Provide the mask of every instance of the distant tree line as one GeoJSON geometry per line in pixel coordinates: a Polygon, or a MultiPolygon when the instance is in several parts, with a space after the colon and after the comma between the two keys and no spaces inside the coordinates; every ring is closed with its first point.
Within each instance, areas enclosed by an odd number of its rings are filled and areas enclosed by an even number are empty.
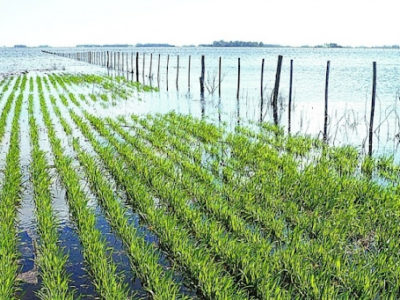
{"type": "Polygon", "coordinates": [[[84,44],[76,45],[76,47],[81,48],[90,48],[109,47],[115,47],[119,48],[130,47],[136,46],[134,47],[175,47],[175,46],[170,44],[164,43],[139,43],[135,45],[125,44],[106,44],[102,45],[96,44],[84,44]]]}
{"type": "Polygon", "coordinates": [[[135,47],[175,47],[175,46],[170,44],[164,43],[145,43],[143,44],[139,43],[135,45],[137,46],[135,47]]]}
{"type": "Polygon", "coordinates": [[[218,41],[215,41],[211,44],[202,44],[198,46],[207,47],[282,47],[281,45],[275,44],[264,44],[263,42],[243,41],[227,41],[222,40],[218,41]]]}

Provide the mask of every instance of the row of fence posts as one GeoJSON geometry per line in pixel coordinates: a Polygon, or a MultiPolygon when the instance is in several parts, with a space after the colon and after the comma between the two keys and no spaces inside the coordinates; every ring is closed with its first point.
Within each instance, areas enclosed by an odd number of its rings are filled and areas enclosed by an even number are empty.
{"type": "MultiPolygon", "coordinates": [[[[129,53],[109,51],[94,52],[92,51],[85,52],[59,53],[42,50],[43,52],[102,66],[110,70],[130,73],[136,75],[136,81],[139,82],[139,52],[136,52],[135,63],[135,71],[134,68],[134,52],[130,52],[131,60],[131,67],[129,71],[129,53]]],[[[368,155],[372,156],[373,132],[373,128],[375,108],[376,90],[377,64],[373,61],[372,92],[370,118],[368,138],[368,155]]],[[[279,54],[275,76],[275,82],[272,97],[273,120],[275,125],[278,125],[278,99],[283,56],[279,54]]],[[[327,143],[328,139],[327,133],[328,127],[328,99],[330,66],[330,61],[327,61],[326,69],[324,107],[323,141],[327,143]]],[[[288,108],[288,133],[291,134],[291,119],[293,80],[293,60],[290,60],[288,108]]],[[[265,58],[261,60],[260,115],[259,121],[263,122],[264,100],[264,70],[265,58]]],[[[201,55],[200,92],[201,99],[204,101],[205,86],[205,55],[201,55]]],[[[221,99],[222,67],[222,57],[218,58],[218,95],[221,99]]],[[[240,73],[241,67],[240,58],[238,58],[237,73],[237,90],[236,95],[237,101],[239,104],[240,92],[240,73]]],[[[176,67],[176,89],[179,90],[179,78],[180,58],[177,54],[176,67]]],[[[169,67],[170,55],[167,55],[166,72],[166,90],[169,91],[169,67]]],[[[190,93],[191,85],[191,56],[188,57],[188,90],[190,93]]],[[[157,86],[160,87],[160,65],[161,55],[158,53],[157,74],[157,86]]],[[[145,83],[145,64],[146,54],[143,52],[142,61],[142,82],[145,83]]],[[[151,84],[153,77],[152,71],[153,55],[151,52],[148,78],[151,84]]]]}

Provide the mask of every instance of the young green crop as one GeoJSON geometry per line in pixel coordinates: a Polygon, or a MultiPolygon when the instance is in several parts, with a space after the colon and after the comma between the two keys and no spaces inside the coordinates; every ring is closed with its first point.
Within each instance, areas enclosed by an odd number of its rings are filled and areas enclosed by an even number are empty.
{"type": "MultiPolygon", "coordinates": [[[[161,230],[162,236],[168,233],[168,238],[164,243],[168,248],[181,253],[180,255],[174,257],[183,264],[189,270],[191,274],[199,274],[200,277],[193,276],[192,279],[197,281],[201,278],[200,284],[201,289],[205,295],[215,295],[212,297],[223,297],[228,294],[235,298],[235,293],[238,298],[243,298],[243,293],[233,290],[233,286],[230,282],[231,279],[221,274],[216,267],[208,257],[206,253],[197,249],[193,248],[182,230],[180,234],[175,230],[174,235],[170,236],[171,228],[174,228],[179,225],[174,226],[170,224],[173,219],[164,215],[162,212],[154,211],[153,204],[150,204],[149,199],[144,203],[142,204],[151,218],[154,226],[157,225],[158,230],[161,230]]],[[[79,122],[78,116],[73,113],[73,111],[69,111],[79,127],[81,125],[81,129],[94,145],[97,152],[96,146],[101,147],[99,144],[95,143],[94,137],[90,138],[90,131],[84,129],[82,122],[79,122]]],[[[131,196],[135,196],[136,202],[140,199],[136,194],[131,194],[137,191],[132,186],[136,181],[133,177],[130,185],[128,185],[124,182],[125,187],[129,189],[131,196]]],[[[122,169],[120,165],[119,169],[112,169],[116,172],[119,172],[119,181],[123,177],[121,173],[122,169]]],[[[143,187],[138,186],[137,183],[135,185],[144,193],[143,187]]],[[[100,155],[104,152],[100,151],[100,155]]],[[[105,162],[110,164],[110,161],[105,162]]]]}
{"type": "MultiPolygon", "coordinates": [[[[61,98],[75,123],[89,141],[118,184],[115,191],[122,189],[126,192],[128,200],[142,216],[144,221],[160,238],[160,245],[174,263],[185,271],[186,276],[197,288],[203,297],[210,298],[232,296],[235,290],[243,297],[249,296],[244,290],[259,298],[281,297],[288,298],[393,298],[399,297],[400,271],[396,263],[400,258],[400,248],[395,237],[400,234],[398,207],[399,185],[399,168],[391,158],[365,159],[352,147],[330,147],[313,138],[302,136],[285,136],[283,129],[266,123],[250,128],[240,126],[231,132],[202,120],[173,113],[162,115],[142,117],[133,116],[131,121],[98,118],[85,112],[67,87],[88,85],[97,96],[108,90],[115,97],[120,86],[122,99],[128,95],[126,91],[140,91],[137,87],[132,89],[120,78],[115,79],[94,75],[65,75],[52,75],[54,84],[69,97],[61,98]],[[218,281],[219,276],[223,277],[223,283],[218,281]],[[93,125],[88,125],[82,115],[93,125]]],[[[78,142],[73,141],[80,163],[86,167],[93,190],[105,195],[104,212],[114,228],[123,223],[123,206],[112,206],[115,197],[92,157],[79,149],[78,142]]],[[[60,97],[49,97],[67,135],[73,135],[76,129],[69,125],[56,106],[60,97]]],[[[89,95],[80,94],[79,100],[90,106],[89,95]]],[[[132,262],[142,261],[139,255],[131,253],[132,262]]],[[[142,281],[147,283],[150,279],[143,275],[142,281]]]]}
{"type": "MultiPolygon", "coordinates": [[[[136,228],[130,226],[127,216],[127,211],[116,198],[116,196],[108,182],[101,174],[100,170],[97,166],[95,160],[81,149],[79,142],[75,139],[73,142],[74,149],[78,154],[77,158],[81,164],[85,167],[85,171],[93,190],[98,197],[100,203],[112,226],[117,232],[125,244],[133,266],[138,275],[143,281],[144,287],[153,298],[158,299],[166,299],[185,298],[178,294],[179,288],[172,280],[172,274],[169,272],[164,272],[162,268],[158,263],[160,257],[155,253],[153,249],[144,239],[139,237],[136,228]]],[[[72,132],[67,122],[61,114],[53,98],[53,108],[65,131],[70,136],[72,132]]]]}
{"type": "Polygon", "coordinates": [[[29,118],[30,134],[32,149],[32,156],[31,173],[34,190],[35,210],[40,238],[38,250],[38,259],[39,273],[42,279],[42,286],[38,294],[41,299],[74,299],[74,293],[69,290],[69,278],[66,272],[66,265],[68,257],[59,246],[58,221],[52,208],[52,198],[50,190],[51,179],[48,173],[48,166],[44,152],[40,149],[39,142],[39,131],[34,114],[33,107],[34,103],[32,93],[29,97],[29,108],[28,106],[29,118]]]}
{"type": "MultiPolygon", "coordinates": [[[[180,182],[178,178],[174,178],[174,181],[169,181],[164,177],[160,176],[160,170],[163,174],[172,168],[167,161],[158,160],[155,167],[150,166],[148,156],[145,160],[133,154],[130,148],[119,143],[107,129],[102,125],[100,120],[91,115],[87,114],[85,115],[99,131],[104,138],[105,136],[118,151],[122,155],[129,161],[129,166],[133,168],[137,174],[143,174],[143,182],[148,182],[153,189],[155,196],[161,200],[167,201],[174,213],[193,230],[197,238],[208,243],[218,257],[222,257],[234,273],[239,268],[243,274],[244,286],[250,286],[255,287],[254,293],[260,297],[267,297],[267,295],[273,295],[277,296],[285,292],[271,280],[269,282],[265,279],[271,276],[268,271],[266,261],[271,248],[268,243],[264,243],[262,238],[254,234],[250,231],[246,231],[245,227],[239,228],[237,219],[232,224],[236,230],[242,230],[245,237],[251,243],[241,243],[236,241],[226,233],[224,228],[212,219],[207,221],[206,217],[196,210],[192,209],[187,205],[188,197],[175,185],[180,182]],[[255,256],[254,253],[265,253],[265,256],[255,256]],[[146,164],[142,163],[146,160],[146,164]]],[[[180,174],[180,178],[184,178],[184,174],[180,174]]],[[[226,206],[223,211],[229,210],[226,206]]]]}
{"type": "Polygon", "coordinates": [[[20,78],[19,76],[14,85],[11,93],[7,99],[6,103],[1,113],[0,118],[0,142],[4,136],[5,132],[6,124],[8,115],[10,111],[15,97],[15,93],[16,93],[21,81],[21,76],[20,78]]]}
{"type": "Polygon", "coordinates": [[[80,239],[83,246],[83,255],[89,266],[89,270],[93,278],[95,287],[100,295],[106,299],[127,299],[128,293],[126,288],[122,281],[121,276],[116,275],[116,266],[111,259],[108,253],[106,244],[101,235],[100,231],[95,228],[96,217],[94,213],[87,205],[88,200],[85,194],[80,187],[80,180],[74,169],[71,165],[71,159],[64,155],[64,150],[61,146],[61,142],[56,133],[49,114],[42,90],[41,81],[38,76],[38,84],[40,105],[43,118],[48,133],[49,139],[55,158],[55,165],[67,190],[69,207],[76,224],[80,239]]]}
{"type": "Polygon", "coordinates": [[[235,289],[231,278],[225,275],[218,264],[213,261],[208,252],[194,246],[188,238],[187,233],[179,224],[175,217],[166,215],[163,210],[155,209],[153,200],[143,185],[134,177],[125,173],[123,164],[118,159],[112,158],[113,154],[109,147],[101,146],[91,133],[89,128],[83,121],[83,120],[72,111],[70,111],[72,117],[83,133],[90,141],[96,151],[102,158],[119,184],[123,185],[132,203],[142,212],[146,221],[151,225],[153,229],[160,237],[160,241],[169,251],[170,255],[182,265],[205,296],[212,298],[243,298],[245,294],[235,289]]]}
{"type": "MultiPolygon", "coordinates": [[[[17,246],[17,233],[16,222],[17,212],[21,196],[21,178],[22,176],[20,162],[20,149],[19,144],[20,132],[19,119],[20,117],[24,91],[26,83],[26,77],[19,77],[17,82],[21,82],[19,94],[15,102],[14,116],[12,121],[10,143],[9,151],[6,157],[6,167],[4,175],[4,180],[2,188],[0,192],[0,299],[13,299],[15,298],[18,285],[17,278],[19,268],[18,261],[19,256],[17,246]]],[[[10,106],[14,101],[14,96],[10,96],[9,100],[10,106]]],[[[13,91],[16,92],[18,85],[15,85],[13,91]]]]}

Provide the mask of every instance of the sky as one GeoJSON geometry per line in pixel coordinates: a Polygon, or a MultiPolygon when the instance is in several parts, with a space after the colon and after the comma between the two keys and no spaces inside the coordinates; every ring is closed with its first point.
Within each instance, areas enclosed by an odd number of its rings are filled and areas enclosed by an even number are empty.
{"type": "Polygon", "coordinates": [[[24,44],[30,46],[44,45],[59,46],[74,46],[78,44],[106,44],[167,43],[177,45],[203,44],[218,40],[233,40],[256,41],[267,43],[297,46],[322,44],[331,42],[349,46],[400,45],[400,28],[399,24],[400,0],[394,0],[227,0],[98,0],[0,0],[0,46],[12,46],[16,44],[24,44]]]}

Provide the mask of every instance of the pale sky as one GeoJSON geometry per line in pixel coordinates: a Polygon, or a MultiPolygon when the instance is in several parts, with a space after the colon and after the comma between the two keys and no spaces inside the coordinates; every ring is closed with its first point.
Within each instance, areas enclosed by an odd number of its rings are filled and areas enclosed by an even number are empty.
{"type": "Polygon", "coordinates": [[[363,45],[385,45],[400,44],[400,0],[240,0],[111,0],[0,0],[0,46],[11,46],[15,44],[25,44],[31,46],[46,44],[53,46],[73,46],[77,44],[144,43],[168,43],[178,45],[209,43],[215,40],[241,40],[299,46],[305,44],[313,45],[331,42],[352,46],[363,45]]]}

